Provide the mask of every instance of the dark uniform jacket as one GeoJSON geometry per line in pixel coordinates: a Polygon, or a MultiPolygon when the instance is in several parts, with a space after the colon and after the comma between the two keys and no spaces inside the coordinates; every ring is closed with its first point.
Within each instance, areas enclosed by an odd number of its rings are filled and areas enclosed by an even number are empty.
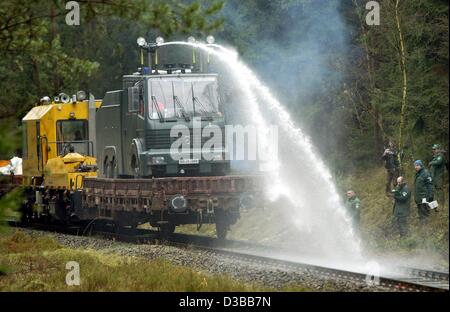
{"type": "Polygon", "coordinates": [[[411,193],[407,185],[403,184],[404,185],[398,186],[396,187],[394,191],[394,197],[395,201],[394,208],[394,215],[399,217],[401,216],[405,216],[409,215],[410,206],[411,200],[411,193]]]}
{"type": "Polygon", "coordinates": [[[415,200],[416,204],[422,203],[422,198],[426,198],[428,202],[429,200],[433,198],[433,184],[432,179],[429,173],[426,169],[422,168],[420,171],[416,172],[415,179],[415,200]]]}
{"type": "Polygon", "coordinates": [[[347,200],[347,207],[350,213],[353,217],[358,217],[360,214],[360,199],[356,196],[355,196],[347,200]]]}
{"type": "Polygon", "coordinates": [[[445,162],[444,155],[441,153],[437,153],[439,154],[434,155],[432,160],[431,160],[429,164],[430,166],[430,172],[431,176],[433,179],[437,179],[442,178],[444,172],[444,168],[445,162]]]}
{"type": "Polygon", "coordinates": [[[397,170],[399,166],[399,160],[398,162],[397,152],[395,149],[387,148],[384,152],[381,158],[385,161],[385,168],[389,170],[397,170]]]}

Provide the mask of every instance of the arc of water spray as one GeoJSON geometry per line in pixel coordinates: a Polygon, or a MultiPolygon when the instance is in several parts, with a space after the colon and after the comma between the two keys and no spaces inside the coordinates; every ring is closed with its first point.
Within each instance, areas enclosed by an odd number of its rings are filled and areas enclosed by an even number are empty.
{"type": "MultiPolygon", "coordinates": [[[[269,105],[269,109],[275,111],[279,116],[282,126],[295,144],[297,148],[305,152],[312,162],[316,164],[317,173],[322,177],[330,191],[329,201],[332,206],[336,207],[334,212],[348,224],[351,230],[351,221],[346,211],[340,202],[340,198],[332,180],[332,176],[321,159],[314,156],[313,147],[308,137],[300,129],[296,127],[289,114],[281,104],[247,66],[237,59],[237,53],[220,45],[214,44],[209,44],[181,42],[167,42],[160,46],[173,44],[180,45],[186,45],[199,48],[212,55],[217,56],[220,61],[226,64],[233,60],[234,74],[247,79],[239,79],[241,87],[250,104],[253,108],[252,113],[253,120],[260,132],[267,128],[266,124],[259,108],[258,102],[253,92],[257,92],[264,97],[269,105]],[[219,51],[212,48],[220,49],[219,51]]],[[[271,184],[271,192],[275,195],[289,195],[289,188],[283,182],[279,175],[278,169],[279,165],[278,161],[271,166],[276,169],[269,172],[271,184]]],[[[354,230],[343,233],[353,244],[353,248],[356,254],[361,255],[360,239],[356,239],[354,230]]],[[[259,138],[259,144],[268,145],[264,135],[259,138]]]]}

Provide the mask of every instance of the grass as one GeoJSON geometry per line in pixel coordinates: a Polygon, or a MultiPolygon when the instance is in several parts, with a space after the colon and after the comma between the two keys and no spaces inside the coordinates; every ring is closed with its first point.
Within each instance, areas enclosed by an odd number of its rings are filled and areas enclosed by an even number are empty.
{"type": "MultiPolygon", "coordinates": [[[[180,233],[185,234],[196,235],[212,237],[216,237],[216,231],[215,224],[203,224],[197,231],[197,225],[195,224],[186,224],[184,225],[178,225],[175,230],[175,233],[180,233]]],[[[149,223],[147,223],[139,225],[139,228],[157,230],[159,229],[157,228],[152,227],[149,223]]]]}
{"type": "MultiPolygon", "coordinates": [[[[186,267],[174,265],[165,259],[149,260],[137,257],[127,257],[95,250],[75,249],[66,248],[58,244],[53,238],[44,236],[36,238],[22,232],[18,231],[0,236],[0,265],[7,268],[0,276],[0,291],[208,291],[271,291],[276,290],[265,286],[254,283],[245,283],[234,280],[226,276],[210,275],[186,267]],[[66,274],[70,271],[65,269],[65,264],[70,261],[77,261],[80,266],[81,286],[68,286],[65,282],[66,274]]],[[[305,291],[310,289],[297,285],[287,285],[284,291],[305,291]]]]}
{"type": "Polygon", "coordinates": [[[178,233],[206,236],[211,237],[216,237],[216,231],[215,224],[203,224],[199,230],[197,230],[197,225],[193,224],[187,224],[189,225],[185,225],[177,226],[176,231],[178,233]]]}

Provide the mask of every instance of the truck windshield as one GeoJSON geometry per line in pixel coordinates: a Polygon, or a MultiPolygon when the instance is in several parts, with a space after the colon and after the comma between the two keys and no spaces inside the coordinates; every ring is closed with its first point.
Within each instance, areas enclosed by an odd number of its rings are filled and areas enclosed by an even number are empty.
{"type": "Polygon", "coordinates": [[[220,116],[218,109],[218,104],[217,81],[215,77],[182,77],[175,77],[161,78],[153,80],[149,80],[150,97],[149,102],[149,113],[151,119],[182,118],[193,117],[199,116],[202,117],[213,117],[220,116]]]}

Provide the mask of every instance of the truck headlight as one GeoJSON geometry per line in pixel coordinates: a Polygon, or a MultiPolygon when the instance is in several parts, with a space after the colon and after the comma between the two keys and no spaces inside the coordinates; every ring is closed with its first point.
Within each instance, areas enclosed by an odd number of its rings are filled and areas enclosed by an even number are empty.
{"type": "Polygon", "coordinates": [[[155,156],[157,157],[152,157],[152,164],[154,165],[165,164],[165,158],[162,156],[155,156]]]}

